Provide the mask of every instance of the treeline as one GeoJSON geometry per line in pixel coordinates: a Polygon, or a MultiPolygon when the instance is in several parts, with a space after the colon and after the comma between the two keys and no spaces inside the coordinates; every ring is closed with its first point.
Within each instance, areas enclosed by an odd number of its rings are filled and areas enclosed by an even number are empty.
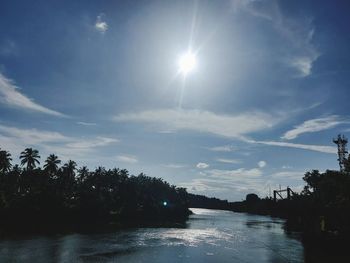
{"type": "Polygon", "coordinates": [[[100,223],[135,223],[175,221],[184,221],[190,213],[188,209],[188,198],[186,189],[173,186],[159,178],[149,177],[141,173],[137,176],[130,175],[126,169],[107,169],[99,167],[92,171],[85,167],[77,168],[77,164],[71,160],[62,165],[57,156],[53,154],[47,157],[42,168],[38,166],[40,162],[39,151],[27,147],[20,155],[21,165],[12,165],[11,153],[0,149],[0,223],[4,228],[13,226],[21,228],[43,226],[69,226],[100,223]]]}
{"type": "Polygon", "coordinates": [[[302,231],[305,235],[323,237],[335,237],[350,238],[350,167],[347,165],[345,171],[338,171],[328,170],[321,174],[318,170],[307,171],[303,178],[306,184],[303,191],[298,194],[294,193],[290,199],[277,200],[276,202],[270,198],[261,199],[254,194],[247,195],[246,201],[231,203],[231,210],[238,212],[247,212],[257,214],[277,216],[287,219],[286,224],[286,229],[293,231],[302,231]]]}
{"type": "Polygon", "coordinates": [[[189,207],[196,208],[216,209],[225,210],[230,210],[230,204],[227,200],[223,200],[216,198],[213,197],[211,198],[201,195],[197,195],[189,193],[188,192],[189,207]]]}

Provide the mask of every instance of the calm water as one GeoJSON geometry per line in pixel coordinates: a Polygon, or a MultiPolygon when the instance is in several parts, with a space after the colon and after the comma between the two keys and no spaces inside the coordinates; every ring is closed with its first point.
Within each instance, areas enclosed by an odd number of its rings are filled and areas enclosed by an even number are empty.
{"type": "Polygon", "coordinates": [[[143,228],[129,229],[105,234],[75,234],[51,236],[40,236],[27,238],[0,240],[0,262],[142,262],[224,262],[303,262],[304,254],[301,242],[295,237],[287,236],[283,230],[283,220],[275,219],[268,217],[242,214],[225,211],[198,209],[192,209],[195,214],[190,217],[186,228],[143,228]]]}

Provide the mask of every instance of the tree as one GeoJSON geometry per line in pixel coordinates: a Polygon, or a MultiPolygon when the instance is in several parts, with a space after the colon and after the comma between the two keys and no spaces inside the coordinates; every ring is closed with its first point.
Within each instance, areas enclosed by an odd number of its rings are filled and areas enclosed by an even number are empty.
{"type": "Polygon", "coordinates": [[[70,178],[74,178],[75,174],[76,167],[77,165],[75,161],[69,160],[63,167],[65,171],[70,178]]]}
{"type": "Polygon", "coordinates": [[[1,150],[0,153],[0,171],[4,173],[8,171],[9,171],[12,166],[11,161],[12,161],[11,154],[8,152],[4,150],[1,150]]]}
{"type": "Polygon", "coordinates": [[[89,172],[88,168],[85,166],[82,167],[78,170],[79,178],[78,177],[79,182],[83,182],[88,176],[89,172]]]}
{"type": "Polygon", "coordinates": [[[30,148],[26,148],[23,152],[21,152],[20,158],[21,160],[21,164],[23,167],[26,163],[27,169],[28,170],[33,170],[36,166],[36,164],[40,164],[40,163],[38,159],[40,158],[38,150],[30,148]]]}
{"type": "Polygon", "coordinates": [[[58,168],[58,164],[62,163],[61,162],[55,154],[50,154],[45,161],[44,169],[51,174],[55,174],[57,172],[58,168]]]}

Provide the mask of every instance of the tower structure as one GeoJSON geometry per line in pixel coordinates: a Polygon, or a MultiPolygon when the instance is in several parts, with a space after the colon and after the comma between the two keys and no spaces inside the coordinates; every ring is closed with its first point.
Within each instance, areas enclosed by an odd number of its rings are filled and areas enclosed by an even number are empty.
{"type": "Polygon", "coordinates": [[[333,141],[336,145],[337,143],[338,151],[338,158],[340,169],[340,171],[344,171],[345,169],[345,164],[347,156],[348,151],[347,150],[347,146],[348,140],[344,135],[340,135],[339,133],[338,137],[333,139],[333,141]]]}

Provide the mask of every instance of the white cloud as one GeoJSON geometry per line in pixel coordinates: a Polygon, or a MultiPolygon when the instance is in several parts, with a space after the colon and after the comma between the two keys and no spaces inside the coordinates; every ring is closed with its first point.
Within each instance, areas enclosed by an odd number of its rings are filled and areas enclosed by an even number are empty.
{"type": "Polygon", "coordinates": [[[0,144],[2,148],[7,150],[16,155],[27,147],[33,147],[37,148],[45,154],[54,153],[65,159],[76,158],[80,158],[86,156],[98,147],[103,147],[118,142],[119,140],[112,138],[103,137],[99,136],[91,138],[80,138],[67,136],[58,132],[33,129],[23,129],[1,125],[0,126],[0,144]]]}
{"type": "Polygon", "coordinates": [[[0,102],[1,102],[10,106],[23,109],[39,112],[51,115],[63,117],[65,115],[59,112],[50,109],[40,105],[36,103],[31,99],[27,97],[18,91],[19,89],[11,80],[7,79],[4,75],[0,73],[0,102]]]}
{"type": "Polygon", "coordinates": [[[341,124],[347,123],[346,121],[342,120],[336,115],[326,117],[308,120],[303,123],[300,125],[294,127],[294,129],[288,131],[280,138],[289,140],[297,138],[300,135],[304,133],[311,133],[329,129],[333,128],[341,124]]]}
{"type": "Polygon", "coordinates": [[[224,163],[237,164],[238,164],[242,162],[241,160],[231,159],[218,158],[217,160],[216,158],[216,161],[224,163]]]}
{"type": "Polygon", "coordinates": [[[200,169],[205,169],[209,167],[209,164],[201,162],[200,162],[195,166],[200,169]]]}
{"type": "Polygon", "coordinates": [[[233,6],[236,11],[243,11],[259,19],[268,20],[278,33],[284,38],[285,42],[284,46],[286,47],[284,53],[285,58],[284,59],[286,64],[297,71],[299,77],[304,77],[309,76],[312,72],[313,63],[317,60],[320,54],[312,42],[315,31],[312,18],[304,16],[288,16],[283,12],[281,10],[278,1],[272,0],[267,1],[255,0],[232,0],[233,6]]]}
{"type": "Polygon", "coordinates": [[[87,140],[85,139],[75,140],[74,142],[68,143],[65,145],[70,148],[83,149],[89,149],[97,147],[105,146],[110,144],[113,143],[119,142],[119,140],[118,139],[103,137],[97,136],[96,138],[87,140]]]}
{"type": "Polygon", "coordinates": [[[163,166],[163,167],[175,169],[185,168],[187,165],[181,164],[165,164],[161,166],[163,166]]]}
{"type": "Polygon", "coordinates": [[[297,144],[293,143],[282,142],[272,141],[257,141],[249,140],[246,142],[253,143],[266,145],[273,146],[285,147],[294,148],[308,150],[325,153],[335,154],[337,151],[336,147],[320,145],[297,144]]]}
{"type": "Polygon", "coordinates": [[[259,169],[255,168],[251,169],[239,168],[240,169],[230,170],[223,170],[217,169],[209,170],[208,173],[211,177],[216,177],[229,179],[236,180],[245,180],[242,178],[256,178],[262,176],[262,171],[259,169]]]}
{"type": "Polygon", "coordinates": [[[258,165],[260,168],[264,168],[265,167],[267,163],[264,161],[260,161],[259,160],[258,165]]]}
{"type": "Polygon", "coordinates": [[[310,56],[309,57],[305,56],[306,57],[296,57],[291,59],[290,61],[290,65],[295,68],[299,71],[299,76],[301,77],[305,77],[311,74],[312,69],[312,65],[315,60],[315,58],[310,56]]]}
{"type": "Polygon", "coordinates": [[[199,194],[203,194],[207,195],[210,193],[215,196],[218,197],[224,196],[226,198],[231,196],[231,200],[236,200],[245,196],[246,194],[251,193],[265,194],[266,183],[262,175],[261,170],[255,168],[251,169],[240,168],[235,170],[218,170],[220,169],[207,170],[203,173],[201,173],[201,178],[195,178],[190,181],[179,184],[180,186],[185,187],[191,192],[195,192],[199,194]]]}
{"type": "Polygon", "coordinates": [[[230,152],[235,150],[235,148],[233,146],[229,145],[225,145],[223,146],[210,147],[206,148],[212,151],[221,152],[230,152]]]}
{"type": "Polygon", "coordinates": [[[98,124],[89,122],[83,122],[79,121],[78,123],[77,121],[77,124],[85,126],[95,126],[98,124]]]}
{"type": "Polygon", "coordinates": [[[105,15],[103,14],[101,14],[97,16],[95,24],[95,29],[100,32],[103,33],[105,33],[108,29],[108,24],[104,21],[104,17],[105,15]]]}
{"type": "Polygon", "coordinates": [[[219,115],[208,111],[190,110],[161,109],[163,110],[152,110],[135,113],[125,113],[114,117],[114,121],[125,122],[138,122],[151,123],[160,126],[163,128],[173,130],[189,130],[199,132],[211,133],[219,136],[243,139],[246,134],[269,128],[278,122],[278,119],[266,114],[258,112],[248,113],[233,115],[219,115]]]}
{"type": "Polygon", "coordinates": [[[137,163],[138,161],[138,160],[135,156],[129,155],[119,155],[116,157],[117,161],[128,163],[137,163]]]}

